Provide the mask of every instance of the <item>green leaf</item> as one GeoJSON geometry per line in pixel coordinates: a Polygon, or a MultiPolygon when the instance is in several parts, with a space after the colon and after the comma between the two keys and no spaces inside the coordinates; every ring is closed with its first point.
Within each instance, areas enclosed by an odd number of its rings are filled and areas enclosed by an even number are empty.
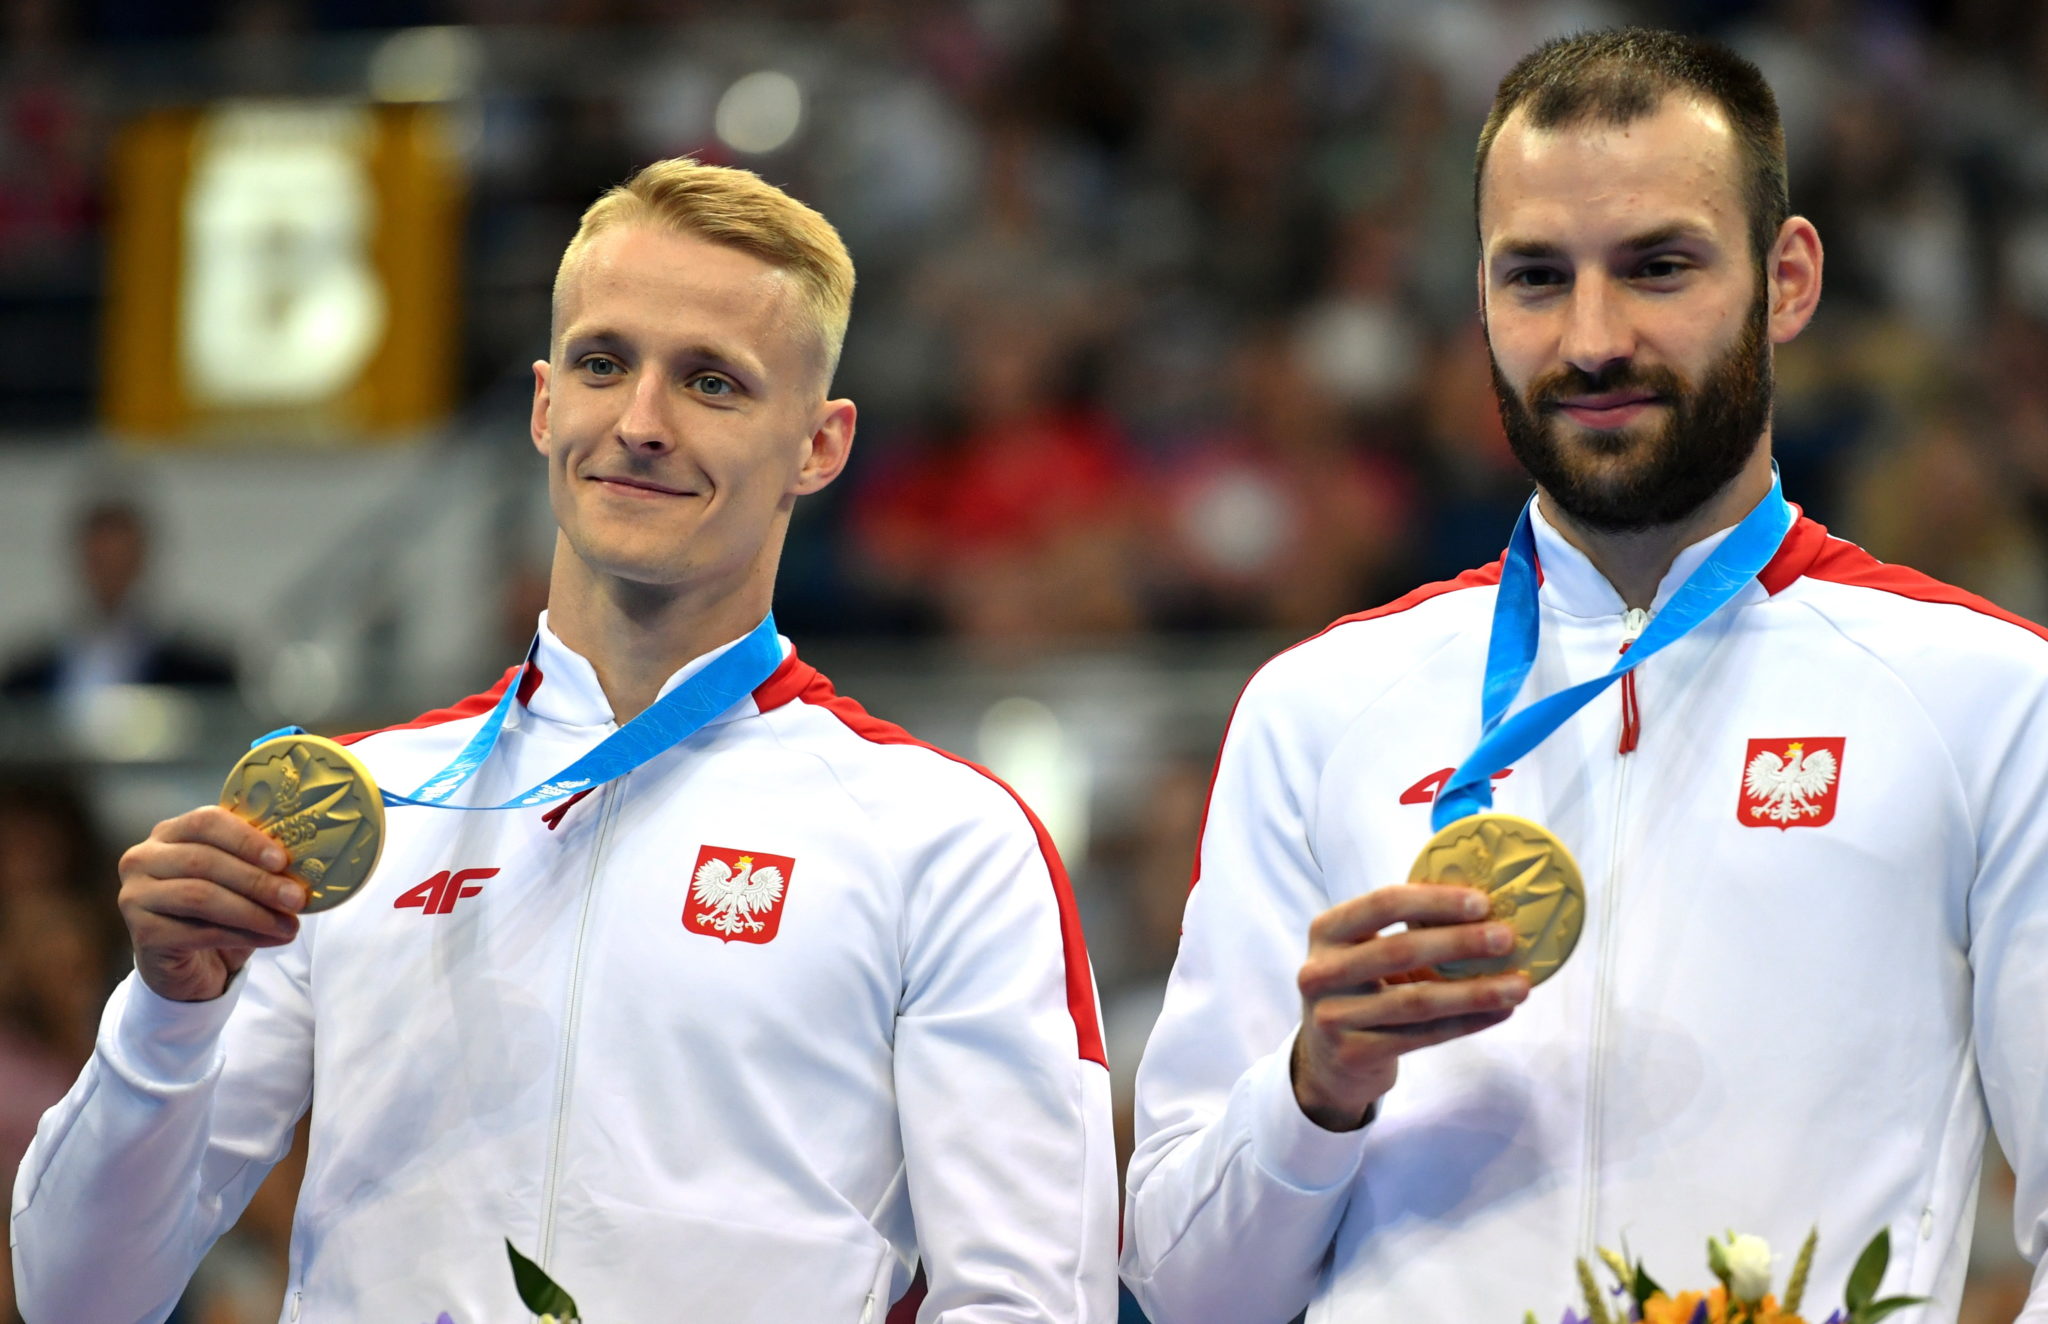
{"type": "Polygon", "coordinates": [[[1710,1235],[1707,1243],[1709,1268],[1713,1275],[1725,1286],[1729,1283],[1730,1273],[1723,1245],[1710,1235]]]}
{"type": "Polygon", "coordinates": [[[1859,1324],[1873,1324],[1900,1310],[1923,1303],[1930,1298],[1921,1297],[1898,1296],[1886,1298],[1870,1303],[1864,1311],[1856,1316],[1859,1324]]]}
{"type": "Polygon", "coordinates": [[[1881,1228],[1860,1254],[1851,1272],[1844,1292],[1845,1304],[1851,1316],[1862,1322],[1865,1309],[1869,1307],[1888,1265],[1889,1257],[1889,1228],[1881,1228]]]}
{"type": "Polygon", "coordinates": [[[1645,1305],[1653,1295],[1660,1294],[1664,1290],[1647,1272],[1640,1261],[1635,1265],[1634,1278],[1631,1287],[1631,1293],[1638,1307],[1645,1305]]]}
{"type": "Polygon", "coordinates": [[[580,1318],[576,1305],[568,1293],[555,1283],[540,1266],[527,1258],[507,1238],[506,1245],[519,1295],[524,1305],[535,1314],[550,1314],[564,1318],[580,1318]]]}

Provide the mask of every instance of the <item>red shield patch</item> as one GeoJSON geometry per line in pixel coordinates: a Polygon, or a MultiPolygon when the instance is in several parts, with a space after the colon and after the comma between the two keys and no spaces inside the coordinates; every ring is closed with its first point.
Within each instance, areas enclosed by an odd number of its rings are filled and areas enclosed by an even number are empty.
{"type": "Polygon", "coordinates": [[[1816,827],[1827,824],[1834,818],[1846,738],[1806,738],[1750,739],[1745,757],[1738,805],[1738,818],[1745,826],[1787,829],[1797,826],[1816,827]]]}
{"type": "Polygon", "coordinates": [[[775,938],[794,867],[794,858],[758,852],[706,846],[701,849],[689,882],[689,894],[681,921],[690,931],[730,941],[765,943],[775,938]]]}

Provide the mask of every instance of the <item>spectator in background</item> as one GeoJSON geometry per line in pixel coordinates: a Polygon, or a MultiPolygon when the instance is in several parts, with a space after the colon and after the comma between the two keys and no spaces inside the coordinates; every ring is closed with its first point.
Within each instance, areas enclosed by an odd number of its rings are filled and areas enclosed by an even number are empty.
{"type": "Polygon", "coordinates": [[[236,680],[232,660],[154,619],[144,605],[142,593],[149,567],[150,529],[139,506],[119,497],[96,500],[83,509],[74,526],[76,567],[84,597],[70,631],[40,644],[15,659],[0,676],[0,696],[54,700],[70,713],[89,708],[96,694],[112,686],[137,684],[205,688],[228,687],[236,680]]]}
{"type": "Polygon", "coordinates": [[[12,0],[0,22],[0,264],[12,274],[32,275],[34,267],[81,256],[91,238],[96,211],[93,108],[68,60],[62,33],[61,7],[52,0],[12,0]]]}
{"type": "Polygon", "coordinates": [[[962,347],[961,425],[935,444],[881,472],[863,489],[856,518],[869,561],[884,580],[929,591],[948,630],[971,645],[998,646],[1129,633],[1139,622],[1133,575],[1137,527],[1132,515],[1132,457],[1117,421],[1099,409],[1067,400],[1061,386],[1071,346],[1054,325],[990,308],[970,327],[962,347]]]}
{"type": "Polygon", "coordinates": [[[1212,628],[1245,624],[1308,631],[1384,591],[1405,565],[1413,500],[1411,477],[1394,456],[1366,448],[1337,401],[1304,364],[1298,344],[1281,334],[1246,343],[1226,373],[1237,397],[1236,420],[1167,456],[1153,483],[1159,537],[1151,543],[1167,624],[1212,628]]]}
{"type": "Polygon", "coordinates": [[[1486,344],[1478,328],[1465,328],[1441,340],[1425,369],[1419,463],[1428,497],[1414,514],[1420,545],[1419,561],[1424,568],[1479,564],[1498,554],[1499,528],[1511,522],[1528,495],[1528,480],[1511,453],[1492,394],[1486,387],[1488,364],[1486,344]]]}
{"type": "MultiPolygon", "coordinates": [[[[113,967],[122,949],[105,917],[108,906],[90,907],[84,899],[106,874],[98,836],[82,796],[52,775],[0,785],[0,1166],[17,1167],[42,1113],[60,1099],[91,1051],[98,1010],[114,980],[113,967]]],[[[16,1320],[10,1264],[0,1264],[0,1320],[16,1320]]]]}
{"type": "Polygon", "coordinates": [[[1906,564],[1985,597],[2010,611],[2037,620],[2048,615],[2048,564],[2040,541],[1981,438],[1986,429],[1970,425],[1952,411],[1937,411],[1917,420],[1898,444],[1868,460],[1852,493],[1851,513],[1861,542],[1881,559],[1906,564]]]}

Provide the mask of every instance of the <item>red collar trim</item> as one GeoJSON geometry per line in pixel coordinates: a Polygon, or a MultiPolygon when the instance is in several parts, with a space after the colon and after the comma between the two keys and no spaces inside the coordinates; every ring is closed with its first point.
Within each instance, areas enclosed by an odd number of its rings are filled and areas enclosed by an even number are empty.
{"type": "Polygon", "coordinates": [[[815,668],[802,661],[793,649],[773,673],[752,692],[758,711],[765,713],[795,700],[816,680],[822,680],[815,668]]]}
{"type": "Polygon", "coordinates": [[[1774,596],[1808,573],[1830,541],[1826,528],[1805,515],[1795,503],[1794,509],[1798,516],[1773,558],[1756,577],[1769,594],[1774,596]]]}

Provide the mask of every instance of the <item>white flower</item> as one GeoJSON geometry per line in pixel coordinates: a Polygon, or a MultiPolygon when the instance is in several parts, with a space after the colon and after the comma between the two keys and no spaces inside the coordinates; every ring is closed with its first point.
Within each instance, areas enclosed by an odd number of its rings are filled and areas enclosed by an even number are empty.
{"type": "Polygon", "coordinates": [[[1766,1241],[1757,1235],[1731,1235],[1724,1250],[1730,1294],[1738,1301],[1751,1304],[1760,1302],[1770,1289],[1772,1253],[1766,1241]]]}

